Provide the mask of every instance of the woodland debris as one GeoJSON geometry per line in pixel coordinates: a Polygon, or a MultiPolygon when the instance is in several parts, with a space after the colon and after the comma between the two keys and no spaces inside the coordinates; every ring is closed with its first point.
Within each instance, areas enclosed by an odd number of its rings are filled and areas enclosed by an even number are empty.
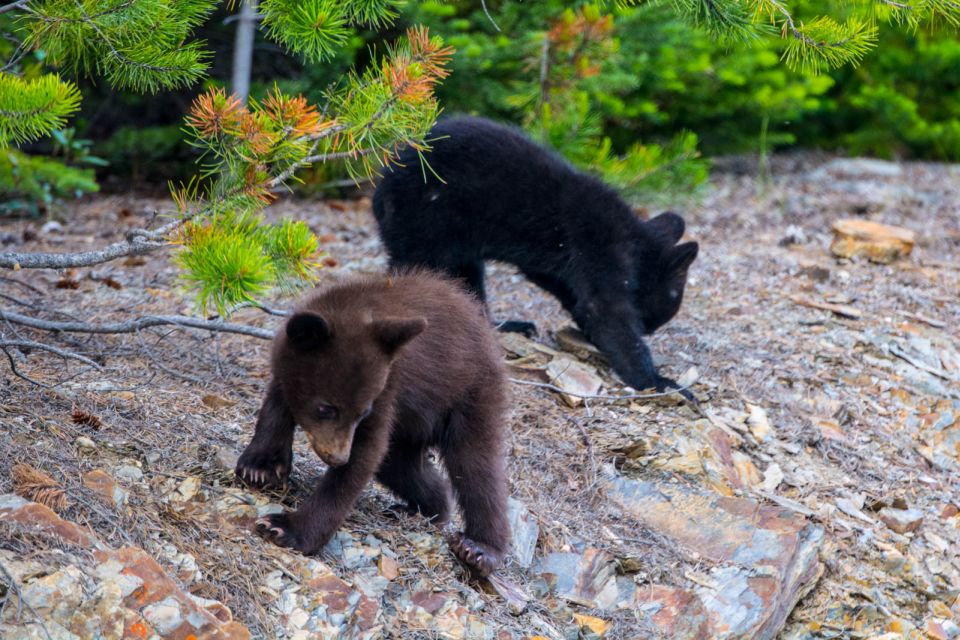
{"type": "Polygon", "coordinates": [[[603,381],[599,376],[594,368],[566,356],[560,355],[553,358],[548,365],[546,372],[552,384],[563,390],[561,397],[568,406],[573,407],[580,406],[583,402],[583,396],[597,395],[603,385],[603,381]]]}
{"type": "Polygon", "coordinates": [[[542,558],[534,568],[534,573],[542,577],[548,591],[569,602],[586,607],[609,609],[616,603],[618,594],[616,580],[614,558],[604,551],[594,548],[586,548],[582,554],[571,552],[553,552],[542,558]]]}
{"type": "Polygon", "coordinates": [[[97,449],[96,443],[88,437],[84,436],[79,436],[75,439],[74,444],[79,454],[93,454],[97,449]]]}
{"type": "Polygon", "coordinates": [[[102,421],[95,415],[78,408],[75,408],[72,412],[71,419],[74,424],[91,427],[91,428],[98,429],[102,427],[102,421]]]}
{"type": "Polygon", "coordinates": [[[765,492],[773,493],[784,480],[784,474],[778,463],[771,463],[763,473],[763,479],[761,487],[765,492]]]}
{"type": "Polygon", "coordinates": [[[568,352],[583,360],[587,360],[593,358],[604,363],[607,359],[606,356],[584,336],[582,332],[573,326],[566,326],[557,331],[554,336],[558,344],[563,350],[568,352]]]}
{"type": "Polygon", "coordinates": [[[913,231],[899,227],[882,224],[868,220],[854,218],[839,220],[833,223],[834,239],[830,248],[834,255],[845,258],[865,257],[872,262],[887,264],[910,254],[915,243],[916,235],[913,231]]]}
{"type": "Polygon", "coordinates": [[[755,439],[759,442],[765,441],[771,435],[771,426],[766,411],[761,407],[756,405],[748,404],[749,413],[746,422],[755,439]]]}
{"type": "Polygon", "coordinates": [[[580,628],[589,632],[593,638],[604,638],[608,628],[608,623],[599,618],[574,612],[574,619],[580,628]]]}
{"type": "Polygon", "coordinates": [[[534,516],[523,503],[511,497],[508,501],[508,516],[512,538],[512,556],[522,568],[527,568],[532,564],[539,534],[539,527],[534,516]]]}
{"type": "Polygon", "coordinates": [[[803,306],[831,312],[839,316],[856,320],[863,317],[862,311],[850,305],[810,300],[799,296],[791,296],[790,299],[794,302],[803,306]]]}
{"type": "Polygon", "coordinates": [[[11,470],[11,479],[15,493],[27,499],[40,503],[58,512],[62,512],[69,506],[69,502],[61,485],[47,474],[25,463],[16,463],[11,470]]]}
{"type": "Polygon", "coordinates": [[[83,484],[95,494],[110,507],[116,507],[126,502],[127,497],[127,493],[119,486],[114,478],[100,468],[83,474],[83,484]]]}

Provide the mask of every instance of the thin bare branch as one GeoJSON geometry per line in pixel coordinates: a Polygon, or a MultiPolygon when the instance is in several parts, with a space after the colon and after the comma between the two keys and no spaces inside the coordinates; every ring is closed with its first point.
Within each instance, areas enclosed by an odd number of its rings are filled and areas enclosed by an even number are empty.
{"type": "Polygon", "coordinates": [[[63,322],[44,320],[8,311],[0,310],[0,319],[41,330],[84,333],[107,334],[133,333],[149,327],[165,325],[172,325],[215,332],[234,333],[268,340],[274,338],[274,332],[261,328],[215,320],[208,320],[187,316],[146,316],[123,322],[103,324],[95,324],[83,322],[63,322]]]}
{"type": "Polygon", "coordinates": [[[93,360],[84,356],[49,345],[33,341],[25,340],[0,340],[0,347],[5,349],[9,347],[41,350],[56,354],[64,358],[77,360],[98,369],[102,369],[101,365],[93,360]]]}
{"type": "Polygon", "coordinates": [[[611,401],[635,399],[647,399],[660,397],[664,397],[676,394],[680,394],[690,388],[688,385],[662,392],[639,394],[625,394],[621,395],[603,394],[580,394],[566,390],[551,384],[533,381],[524,380],[513,378],[508,378],[510,382],[517,384],[532,386],[543,388],[570,396],[590,400],[594,399],[611,401]]]}
{"type": "Polygon", "coordinates": [[[125,240],[108,245],[100,250],[70,253],[48,252],[0,252],[0,268],[10,268],[16,270],[23,268],[47,268],[60,269],[93,266],[122,257],[142,255],[170,245],[163,238],[178,227],[201,212],[195,211],[184,214],[153,231],[139,229],[128,232],[125,240]]]}
{"type": "Polygon", "coordinates": [[[31,0],[18,0],[18,1],[6,5],[0,6],[0,14],[2,14],[10,11],[24,8],[28,5],[31,0]]]}
{"type": "Polygon", "coordinates": [[[6,355],[12,372],[15,376],[31,384],[44,388],[50,389],[53,388],[49,385],[34,379],[19,371],[14,358],[7,348],[0,346],[0,350],[6,355]]]}

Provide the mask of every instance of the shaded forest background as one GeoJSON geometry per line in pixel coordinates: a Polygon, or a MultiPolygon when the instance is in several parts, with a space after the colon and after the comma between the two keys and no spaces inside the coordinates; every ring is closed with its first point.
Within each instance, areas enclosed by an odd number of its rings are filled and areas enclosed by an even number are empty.
{"type": "MultiPolygon", "coordinates": [[[[653,200],[663,190],[685,191],[705,180],[707,163],[699,158],[751,152],[763,157],[774,149],[813,148],[844,154],[946,161],[960,161],[960,42],[950,24],[918,29],[890,28],[881,30],[878,45],[860,66],[847,65],[818,75],[791,70],[780,61],[784,42],[776,37],[737,42],[719,40],[681,20],[666,2],[619,10],[550,0],[534,3],[504,2],[490,5],[492,20],[486,16],[480,2],[412,2],[389,29],[357,33],[332,61],[318,65],[305,64],[261,36],[256,39],[251,96],[263,96],[274,85],[317,102],[352,67],[369,63],[375,50],[413,24],[423,23],[456,48],[451,75],[436,91],[446,112],[474,113],[520,124],[558,148],[577,164],[591,166],[635,200],[653,200]]],[[[158,187],[193,174],[198,153],[185,142],[182,119],[194,97],[208,86],[229,84],[235,24],[223,9],[196,33],[214,53],[207,85],[154,95],[117,92],[104,81],[81,80],[82,109],[68,130],[23,151],[60,158],[82,170],[69,173],[37,166],[38,184],[31,189],[20,183],[21,203],[14,199],[3,206],[18,208],[45,197],[95,190],[94,174],[107,190],[158,187]]],[[[345,171],[328,162],[307,174],[302,191],[309,194],[345,184],[345,171]]],[[[826,11],[841,18],[848,9],[843,2],[821,3],[795,2],[798,17],[826,11]]],[[[9,157],[0,159],[0,190],[10,191],[5,178],[12,170],[9,157]]]]}

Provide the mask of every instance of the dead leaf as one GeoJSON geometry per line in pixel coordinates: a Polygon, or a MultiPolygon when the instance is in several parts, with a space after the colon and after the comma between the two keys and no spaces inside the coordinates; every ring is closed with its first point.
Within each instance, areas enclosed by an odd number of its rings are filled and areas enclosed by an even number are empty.
{"type": "Polygon", "coordinates": [[[602,380],[594,368],[564,356],[556,356],[548,365],[546,371],[551,383],[563,390],[561,397],[571,407],[576,407],[583,403],[583,396],[597,395],[602,386],[602,380]]]}
{"type": "Polygon", "coordinates": [[[214,409],[229,407],[234,405],[236,401],[232,401],[213,394],[206,394],[201,399],[202,403],[208,407],[214,409]]]}

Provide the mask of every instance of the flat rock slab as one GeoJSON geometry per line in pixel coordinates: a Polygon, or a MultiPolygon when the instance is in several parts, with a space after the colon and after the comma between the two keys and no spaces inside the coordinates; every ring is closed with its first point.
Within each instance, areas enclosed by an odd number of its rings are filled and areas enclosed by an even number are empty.
{"type": "Polygon", "coordinates": [[[775,638],[796,602],[812,588],[823,571],[817,555],[824,538],[823,529],[792,512],[778,507],[765,506],[748,499],[723,496],[675,484],[647,482],[620,477],[609,480],[608,494],[611,500],[641,524],[673,540],[681,546],[715,565],[695,589],[685,590],[668,587],[646,588],[638,585],[632,598],[638,610],[646,612],[659,632],[670,638],[775,638]]]}
{"type": "Polygon", "coordinates": [[[887,264],[910,254],[916,239],[913,231],[899,227],[877,223],[869,220],[857,219],[842,219],[833,223],[834,240],[831,245],[831,251],[837,256],[846,258],[865,257],[873,262],[887,264]]]}

